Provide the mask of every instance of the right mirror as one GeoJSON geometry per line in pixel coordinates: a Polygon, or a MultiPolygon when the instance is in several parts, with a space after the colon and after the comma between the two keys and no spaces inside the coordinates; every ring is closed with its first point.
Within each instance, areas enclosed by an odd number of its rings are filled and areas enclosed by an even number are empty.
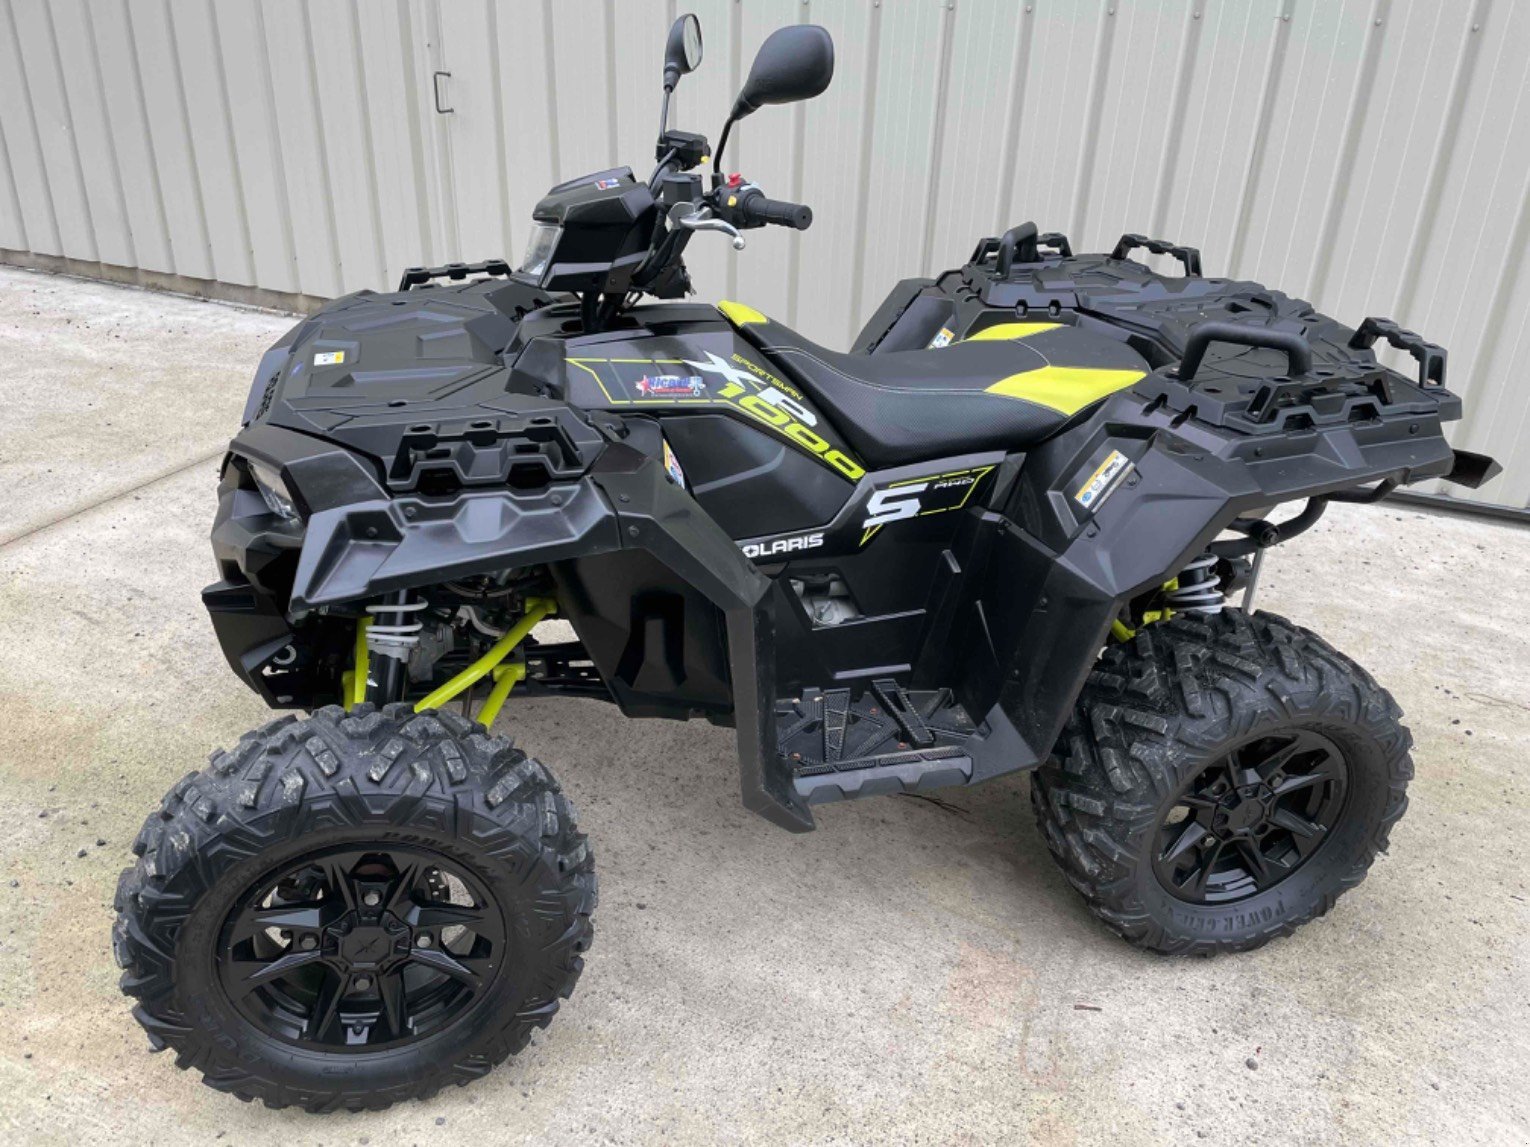
{"type": "Polygon", "coordinates": [[[775,31],[762,43],[730,117],[737,120],[765,105],[793,102],[815,97],[826,89],[833,77],[834,53],[832,39],[825,28],[815,25],[792,25],[775,31]]]}

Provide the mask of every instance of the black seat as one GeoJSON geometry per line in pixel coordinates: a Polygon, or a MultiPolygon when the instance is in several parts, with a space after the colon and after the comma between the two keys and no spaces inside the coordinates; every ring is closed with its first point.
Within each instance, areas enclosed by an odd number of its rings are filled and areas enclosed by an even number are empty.
{"type": "Polygon", "coordinates": [[[752,320],[737,326],[821,409],[865,462],[874,467],[895,466],[963,453],[1023,449],[1062,429],[1081,409],[1137,381],[1150,368],[1130,347],[1109,338],[1055,323],[1006,323],[992,326],[973,338],[937,349],[901,351],[875,355],[840,353],[818,346],[780,323],[752,320]]]}

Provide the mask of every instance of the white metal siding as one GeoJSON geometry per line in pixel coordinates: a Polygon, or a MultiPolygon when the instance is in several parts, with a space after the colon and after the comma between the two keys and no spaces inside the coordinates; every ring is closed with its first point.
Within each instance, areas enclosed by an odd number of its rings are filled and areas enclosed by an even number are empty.
{"type": "Polygon", "coordinates": [[[811,232],[754,232],[742,257],[703,235],[689,258],[703,298],[738,296],[823,341],[844,345],[896,279],[960,264],[976,240],[1028,217],[1094,251],[1133,229],[1201,247],[1208,274],[1262,279],[1354,324],[1366,314],[1387,314],[1450,348],[1450,381],[1468,400],[1455,442],[1499,456],[1509,471],[1480,496],[1516,506],[1530,502],[1530,388],[1518,384],[1516,366],[1530,351],[1530,278],[1522,273],[1530,216],[1530,5],[1496,0],[768,0],[256,0],[0,0],[0,248],[315,296],[391,285],[406,265],[520,254],[531,206],[552,182],[623,162],[647,170],[656,122],[663,32],[682,6],[701,15],[707,58],[676,94],[674,123],[715,133],[757,45],[771,29],[795,20],[825,23],[839,50],[835,85],[812,104],[765,109],[736,129],[727,165],[816,210],[811,232]],[[442,92],[453,114],[435,113],[433,72],[451,72],[442,92]]]}

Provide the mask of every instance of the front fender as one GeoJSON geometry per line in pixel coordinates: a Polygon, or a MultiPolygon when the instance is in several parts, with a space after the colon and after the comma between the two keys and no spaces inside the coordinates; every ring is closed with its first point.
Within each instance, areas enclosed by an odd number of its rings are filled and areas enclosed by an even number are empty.
{"type": "Polygon", "coordinates": [[[386,592],[519,567],[538,565],[621,547],[616,518],[591,481],[584,479],[534,492],[504,491],[465,492],[448,501],[404,496],[369,500],[318,512],[310,517],[292,589],[291,607],[294,612],[375,597],[386,592]]]}

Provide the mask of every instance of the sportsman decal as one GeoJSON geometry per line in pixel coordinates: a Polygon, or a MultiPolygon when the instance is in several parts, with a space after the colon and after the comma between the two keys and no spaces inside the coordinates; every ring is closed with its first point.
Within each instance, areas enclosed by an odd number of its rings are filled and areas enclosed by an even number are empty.
{"type": "MultiPolygon", "coordinates": [[[[785,411],[791,416],[807,426],[816,426],[818,422],[817,416],[802,403],[784,391],[779,381],[770,376],[774,384],[761,389],[757,395],[760,400],[785,411]]],[[[747,382],[760,385],[755,378],[708,351],[709,362],[701,363],[687,360],[685,364],[702,371],[717,373],[732,385],[740,387],[739,393],[743,393],[743,384],[747,382]]],[[[760,374],[768,374],[744,360],[740,361],[760,374]]]]}

